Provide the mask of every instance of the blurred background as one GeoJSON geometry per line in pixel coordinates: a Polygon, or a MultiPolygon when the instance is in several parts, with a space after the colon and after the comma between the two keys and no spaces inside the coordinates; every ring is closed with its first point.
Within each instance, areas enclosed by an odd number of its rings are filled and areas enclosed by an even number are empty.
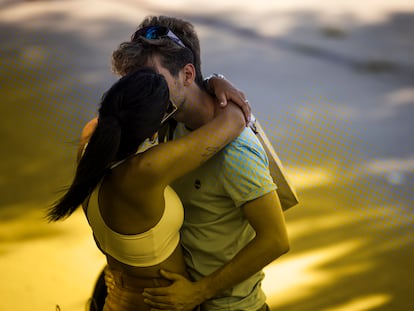
{"type": "Polygon", "coordinates": [[[69,183],[73,175],[76,144],[82,125],[95,114],[101,95],[116,78],[110,71],[110,55],[120,42],[127,39],[146,15],[170,15],[186,19],[196,26],[201,42],[204,75],[220,72],[247,94],[255,114],[267,132],[302,203],[285,213],[291,241],[291,251],[267,267],[264,285],[272,310],[312,311],[317,310],[412,310],[414,302],[412,297],[414,250],[413,213],[414,137],[414,0],[355,0],[339,1],[317,0],[193,1],[75,0],[35,1],[1,0],[0,5],[0,157],[0,310],[55,310],[57,304],[64,311],[84,310],[97,276],[106,261],[96,248],[86,221],[80,211],[64,222],[49,224],[43,219],[45,209],[56,199],[60,189],[69,183]]]}

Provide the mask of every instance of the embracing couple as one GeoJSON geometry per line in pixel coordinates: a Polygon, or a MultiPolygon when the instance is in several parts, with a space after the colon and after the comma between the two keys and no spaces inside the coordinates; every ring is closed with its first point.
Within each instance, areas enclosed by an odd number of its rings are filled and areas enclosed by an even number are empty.
{"type": "Polygon", "coordinates": [[[270,172],[266,152],[250,126],[250,107],[243,93],[219,75],[204,80],[201,71],[199,40],[192,24],[177,18],[162,16],[151,16],[144,20],[128,42],[123,42],[113,54],[113,69],[121,77],[102,97],[97,118],[90,121],[83,129],[78,156],[78,164],[74,179],[67,191],[47,212],[51,222],[69,217],[79,206],[83,207],[97,245],[107,258],[107,266],[104,270],[105,285],[97,288],[90,310],[121,311],[144,310],[234,310],[246,311],[269,310],[261,284],[264,277],[263,268],[290,249],[282,208],[270,172]]]}

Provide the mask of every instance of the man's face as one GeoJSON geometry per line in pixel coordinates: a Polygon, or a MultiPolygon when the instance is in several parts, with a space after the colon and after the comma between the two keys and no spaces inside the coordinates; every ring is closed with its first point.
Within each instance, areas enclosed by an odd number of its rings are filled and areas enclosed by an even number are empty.
{"type": "Polygon", "coordinates": [[[153,68],[155,71],[164,76],[167,82],[169,89],[170,96],[170,100],[178,107],[178,110],[174,117],[179,116],[181,109],[185,100],[185,96],[184,89],[182,82],[180,78],[181,72],[178,75],[178,77],[174,77],[162,64],[158,56],[156,55],[151,59],[147,65],[153,68]]]}

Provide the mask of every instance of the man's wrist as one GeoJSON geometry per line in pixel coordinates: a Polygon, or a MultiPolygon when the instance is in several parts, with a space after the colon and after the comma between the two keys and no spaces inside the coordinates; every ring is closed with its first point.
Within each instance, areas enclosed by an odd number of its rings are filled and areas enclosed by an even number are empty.
{"type": "Polygon", "coordinates": [[[195,282],[197,289],[199,299],[198,299],[200,304],[204,302],[209,299],[210,299],[217,295],[217,293],[215,290],[215,288],[208,283],[208,277],[205,277],[195,282]]]}

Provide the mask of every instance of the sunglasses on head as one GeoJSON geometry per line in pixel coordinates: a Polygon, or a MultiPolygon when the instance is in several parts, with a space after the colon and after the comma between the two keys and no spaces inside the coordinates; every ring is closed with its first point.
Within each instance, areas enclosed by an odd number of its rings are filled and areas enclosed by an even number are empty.
{"type": "Polygon", "coordinates": [[[157,39],[168,38],[173,41],[177,44],[184,48],[186,48],[186,47],[182,41],[168,28],[163,26],[147,26],[149,27],[144,27],[137,30],[131,37],[131,41],[135,41],[136,40],[140,37],[147,39],[153,40],[157,39]]]}
{"type": "Polygon", "coordinates": [[[178,109],[178,108],[170,99],[168,105],[168,106],[164,116],[161,121],[161,124],[163,124],[170,119],[170,118],[178,109]]]}

